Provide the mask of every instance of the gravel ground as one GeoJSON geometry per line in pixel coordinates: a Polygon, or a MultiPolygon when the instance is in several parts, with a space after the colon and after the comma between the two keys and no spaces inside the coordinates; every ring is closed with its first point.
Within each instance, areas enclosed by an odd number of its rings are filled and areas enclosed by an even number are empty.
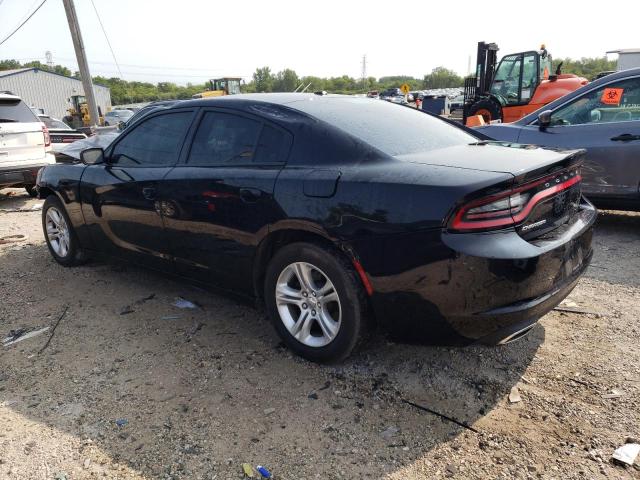
{"type": "Polygon", "coordinates": [[[551,312],[521,341],[502,347],[455,348],[393,344],[378,336],[341,366],[319,366],[294,357],[283,347],[262,313],[230,299],[130,266],[95,262],[73,270],[58,266],[49,255],[42,236],[39,211],[28,211],[40,202],[9,188],[0,192],[0,238],[23,233],[26,240],[0,245],[0,338],[14,329],[51,327],[46,333],[0,349],[0,479],[242,479],[242,462],[264,465],[279,479],[563,478],[640,479],[640,466],[623,468],[610,462],[611,454],[630,437],[640,438],[640,326],[640,214],[603,211],[597,223],[594,264],[571,295],[568,307],[592,313],[551,312]],[[469,425],[472,430],[405,403],[403,398],[469,425]],[[201,308],[186,311],[171,305],[178,296],[197,303],[201,308]],[[512,404],[507,397],[515,386],[522,400],[512,404]],[[622,394],[617,398],[604,398],[614,389],[622,394]],[[62,316],[49,345],[51,330],[62,316]]]}

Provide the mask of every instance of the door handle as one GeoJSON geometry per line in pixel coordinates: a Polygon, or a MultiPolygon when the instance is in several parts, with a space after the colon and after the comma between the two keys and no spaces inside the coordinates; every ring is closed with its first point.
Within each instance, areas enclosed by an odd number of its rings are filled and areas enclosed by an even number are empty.
{"type": "Polygon", "coordinates": [[[239,190],[239,194],[242,201],[246,203],[256,203],[262,195],[262,191],[258,189],[252,188],[242,188],[239,190]]]}
{"type": "Polygon", "coordinates": [[[148,200],[155,200],[156,196],[156,188],[152,187],[143,187],[142,192],[144,198],[148,200]]]}
{"type": "Polygon", "coordinates": [[[627,141],[640,140],[640,135],[634,135],[626,133],[627,134],[622,134],[618,136],[613,137],[609,140],[616,141],[627,141]]]}

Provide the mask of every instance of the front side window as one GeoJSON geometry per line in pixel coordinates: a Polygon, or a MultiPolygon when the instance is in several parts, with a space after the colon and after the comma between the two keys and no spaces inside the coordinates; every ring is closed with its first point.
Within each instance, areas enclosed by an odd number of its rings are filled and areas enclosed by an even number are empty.
{"type": "Polygon", "coordinates": [[[560,126],[633,121],[640,121],[640,78],[633,78],[615,82],[602,86],[583,95],[574,100],[569,104],[556,110],[551,117],[551,126],[560,126]]]}
{"type": "Polygon", "coordinates": [[[537,55],[532,53],[528,54],[525,54],[523,58],[523,69],[521,95],[520,98],[522,102],[528,103],[533,95],[538,83],[538,68],[537,55]]]}
{"type": "Polygon", "coordinates": [[[189,156],[188,163],[194,165],[209,165],[240,164],[253,163],[256,152],[256,146],[262,127],[262,123],[256,120],[231,114],[215,112],[206,112],[201,121],[194,139],[189,156]]]}
{"type": "Polygon", "coordinates": [[[513,55],[511,56],[505,56],[500,63],[491,86],[491,93],[502,98],[505,104],[519,104],[519,98],[520,72],[522,65],[522,55],[513,55]]]}
{"type": "Polygon", "coordinates": [[[191,122],[192,112],[173,112],[159,115],[145,120],[138,125],[120,141],[116,144],[110,157],[110,163],[122,166],[144,167],[151,166],[164,166],[176,164],[179,156],[184,137],[191,122]]]}

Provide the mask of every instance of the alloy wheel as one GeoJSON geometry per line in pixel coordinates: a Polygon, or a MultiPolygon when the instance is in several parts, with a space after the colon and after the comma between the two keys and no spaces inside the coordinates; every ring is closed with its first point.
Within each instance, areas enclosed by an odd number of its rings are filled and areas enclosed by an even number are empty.
{"type": "Polygon", "coordinates": [[[65,219],[61,212],[56,207],[51,207],[47,210],[45,223],[47,236],[52,249],[58,256],[63,258],[67,256],[70,248],[70,233],[69,228],[65,219]]]}
{"type": "Polygon", "coordinates": [[[275,291],[277,309],[281,320],[291,335],[302,344],[312,347],[322,347],[334,340],[340,329],[342,312],[339,295],[334,285],[326,274],[317,267],[309,263],[303,262],[295,262],[284,268],[278,278],[275,291]]]}

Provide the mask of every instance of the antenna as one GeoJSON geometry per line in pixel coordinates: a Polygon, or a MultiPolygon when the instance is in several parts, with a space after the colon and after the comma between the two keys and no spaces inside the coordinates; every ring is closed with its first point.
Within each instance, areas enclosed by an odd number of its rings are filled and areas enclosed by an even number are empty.
{"type": "Polygon", "coordinates": [[[53,67],[53,59],[52,52],[50,51],[46,51],[45,54],[46,62],[49,67],[53,67]]]}
{"type": "Polygon", "coordinates": [[[366,66],[367,61],[366,54],[362,56],[361,73],[361,77],[363,89],[367,87],[367,64],[366,66]]]}

